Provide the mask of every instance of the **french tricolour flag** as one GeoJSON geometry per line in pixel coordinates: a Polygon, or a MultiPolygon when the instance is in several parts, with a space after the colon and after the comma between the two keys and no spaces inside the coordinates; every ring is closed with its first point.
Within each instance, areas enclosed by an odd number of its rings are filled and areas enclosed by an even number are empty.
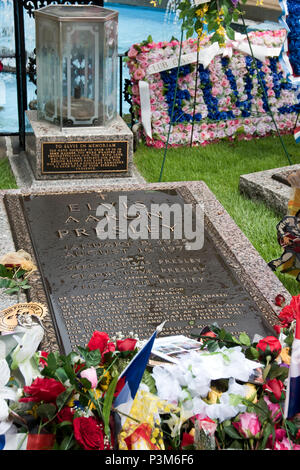
{"type": "Polygon", "coordinates": [[[46,450],[51,449],[54,443],[54,436],[51,434],[38,434],[16,433],[8,433],[0,435],[0,450],[46,450]]]}
{"type": "Polygon", "coordinates": [[[296,143],[299,143],[300,141],[300,125],[298,128],[297,126],[294,130],[294,136],[296,143]]]}
{"type": "Polygon", "coordinates": [[[151,353],[154,342],[157,334],[162,331],[165,321],[160,325],[159,325],[153,334],[141,350],[136,355],[120,375],[118,383],[121,381],[125,381],[124,385],[120,392],[114,401],[113,405],[116,410],[121,412],[121,423],[123,424],[126,419],[125,415],[129,415],[133,401],[137,392],[151,353]]]}
{"type": "Polygon", "coordinates": [[[284,413],[285,418],[292,418],[295,414],[300,413],[300,311],[296,319],[296,328],[294,340],[292,346],[291,362],[289,370],[288,383],[286,394],[285,406],[284,413]]]}

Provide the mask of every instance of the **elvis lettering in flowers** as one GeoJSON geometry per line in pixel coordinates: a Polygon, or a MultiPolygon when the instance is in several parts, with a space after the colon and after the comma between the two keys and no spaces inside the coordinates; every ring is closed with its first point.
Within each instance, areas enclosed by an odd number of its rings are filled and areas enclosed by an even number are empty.
{"type": "MultiPolygon", "coordinates": [[[[177,40],[155,43],[149,39],[143,43],[132,45],[128,52],[127,63],[131,77],[131,89],[134,113],[137,119],[141,121],[142,109],[139,82],[145,82],[149,85],[151,114],[151,136],[145,132],[146,144],[158,148],[165,147],[172,118],[172,127],[169,138],[169,145],[174,147],[189,144],[193,134],[193,145],[204,145],[224,139],[249,139],[270,135],[276,130],[269,111],[272,111],[278,128],[281,133],[289,133],[293,129],[299,108],[297,87],[293,86],[288,80],[278,57],[267,57],[264,61],[256,59],[257,68],[252,57],[238,50],[230,40],[224,49],[228,56],[221,52],[214,57],[206,68],[202,63],[185,63],[180,67],[177,82],[177,67],[153,73],[153,64],[161,64],[170,59],[179,56],[180,44],[177,40]],[[175,89],[176,98],[174,103],[175,89]]],[[[281,48],[287,32],[283,29],[274,31],[256,31],[249,34],[252,46],[263,46],[267,48],[281,48]]],[[[190,38],[182,42],[181,53],[183,57],[197,53],[197,39],[190,38]]],[[[209,36],[205,36],[200,43],[200,52],[211,44],[209,36]]]]}

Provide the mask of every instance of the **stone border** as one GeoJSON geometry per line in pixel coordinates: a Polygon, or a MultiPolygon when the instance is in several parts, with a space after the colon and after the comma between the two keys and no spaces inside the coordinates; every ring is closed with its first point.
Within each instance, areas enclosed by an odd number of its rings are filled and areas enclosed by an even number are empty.
{"type": "Polygon", "coordinates": [[[272,178],[274,174],[292,170],[295,171],[300,169],[300,164],[296,164],[294,165],[257,172],[240,176],[239,185],[239,190],[250,198],[256,200],[264,202],[269,207],[282,216],[287,214],[287,206],[291,191],[290,187],[272,178]]]}
{"type": "MultiPolygon", "coordinates": [[[[52,194],[59,194],[71,192],[109,191],[148,190],[177,189],[190,202],[203,204],[205,209],[205,225],[218,247],[237,276],[243,279],[244,286],[262,311],[262,316],[270,326],[275,324],[277,314],[282,310],[274,305],[275,295],[282,294],[289,303],[291,296],[232,219],[203,181],[193,181],[191,182],[153,183],[139,185],[135,184],[125,186],[118,185],[102,187],[86,188],[79,191],[54,190],[50,191],[41,190],[34,193],[35,195],[52,194]]],[[[14,227],[14,241],[17,249],[22,248],[30,252],[34,257],[29,236],[24,218],[21,212],[21,205],[17,203],[19,195],[28,195],[28,190],[17,190],[0,191],[0,201],[4,198],[9,211],[11,221],[14,227]]],[[[32,289],[30,300],[45,303],[45,295],[40,274],[36,273],[33,281],[36,288],[32,289]]],[[[57,350],[55,331],[50,317],[45,323],[47,329],[44,341],[49,350],[57,350]]]]}

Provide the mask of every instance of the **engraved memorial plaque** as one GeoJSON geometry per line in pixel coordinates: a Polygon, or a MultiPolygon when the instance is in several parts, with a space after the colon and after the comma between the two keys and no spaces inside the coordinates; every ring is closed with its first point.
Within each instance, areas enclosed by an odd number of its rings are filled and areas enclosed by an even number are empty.
{"type": "Polygon", "coordinates": [[[124,141],[75,141],[73,142],[42,142],[42,174],[63,174],[86,173],[111,172],[128,172],[128,142],[124,141]]]}
{"type": "MultiPolygon", "coordinates": [[[[126,237],[118,223],[121,212],[135,204],[145,208],[148,214],[161,219],[159,211],[153,214],[151,204],[179,204],[182,208],[186,199],[178,189],[164,190],[114,191],[16,196],[21,203],[47,299],[60,349],[67,353],[78,345],[86,345],[94,330],[105,331],[111,336],[120,331],[125,335],[136,332],[142,340],[148,338],[162,321],[167,320],[162,335],[184,334],[188,336],[214,321],[236,335],[245,330],[252,336],[256,333],[263,335],[271,333],[260,308],[243,283],[243,279],[237,273],[219,249],[217,239],[205,226],[204,247],[196,250],[188,250],[186,238],[175,239],[174,221],[170,220],[170,240],[154,234],[153,226],[148,226],[149,239],[136,239],[137,219],[127,216],[127,233],[132,235],[126,237]],[[100,216],[97,207],[115,208],[116,235],[115,239],[99,239],[96,230],[98,223],[112,216],[110,212],[100,216]]],[[[159,231],[165,221],[160,219],[159,231]]]]}

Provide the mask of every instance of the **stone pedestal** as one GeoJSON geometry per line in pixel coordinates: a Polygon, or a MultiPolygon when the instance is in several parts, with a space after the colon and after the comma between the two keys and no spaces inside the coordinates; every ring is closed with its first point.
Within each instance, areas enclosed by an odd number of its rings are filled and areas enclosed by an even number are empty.
{"type": "Polygon", "coordinates": [[[33,132],[26,137],[26,153],[36,180],[78,179],[89,178],[119,178],[132,176],[133,156],[133,133],[119,115],[108,127],[82,127],[60,128],[54,124],[38,120],[36,111],[27,111],[27,116],[32,128],[33,132]]]}

